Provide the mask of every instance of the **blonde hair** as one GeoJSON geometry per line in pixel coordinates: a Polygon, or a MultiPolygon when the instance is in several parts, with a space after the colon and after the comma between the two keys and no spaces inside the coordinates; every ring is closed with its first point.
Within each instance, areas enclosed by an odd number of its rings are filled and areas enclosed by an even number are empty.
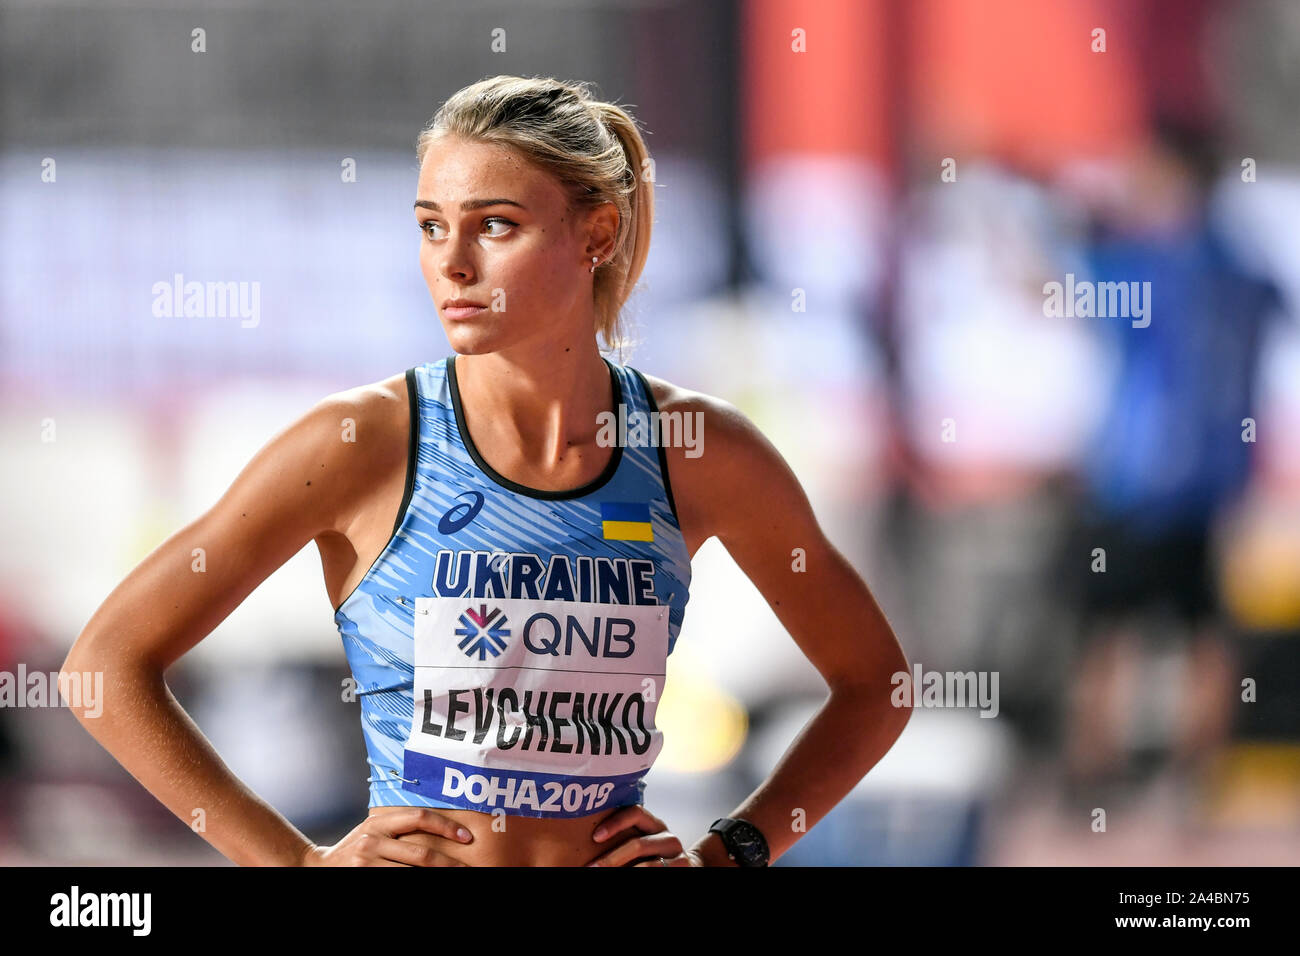
{"type": "Polygon", "coordinates": [[[417,138],[416,153],[421,165],[432,142],[443,135],[511,147],[534,165],[554,176],[570,197],[571,209],[579,214],[602,203],[613,202],[620,216],[613,254],[596,267],[593,291],[596,320],[594,333],[604,337],[607,347],[620,349],[627,344],[622,326],[622,309],[641,274],[648,256],[653,220],[653,186],[647,149],[634,119],[621,106],[595,99],[585,82],[566,82],[551,78],[498,75],[467,86],[446,100],[417,138]]]}

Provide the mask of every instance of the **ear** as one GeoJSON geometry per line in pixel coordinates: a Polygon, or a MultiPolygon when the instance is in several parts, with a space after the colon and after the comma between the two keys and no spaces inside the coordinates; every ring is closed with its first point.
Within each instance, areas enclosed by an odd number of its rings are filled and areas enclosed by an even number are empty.
{"type": "Polygon", "coordinates": [[[619,215],[616,205],[612,202],[606,201],[592,208],[586,215],[584,226],[587,239],[586,246],[586,260],[596,255],[603,262],[613,255],[619,227],[619,215]]]}

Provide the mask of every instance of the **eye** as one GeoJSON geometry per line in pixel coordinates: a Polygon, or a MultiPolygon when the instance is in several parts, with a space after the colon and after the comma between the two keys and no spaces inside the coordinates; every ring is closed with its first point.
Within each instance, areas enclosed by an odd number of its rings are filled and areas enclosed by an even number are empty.
{"type": "MultiPolygon", "coordinates": [[[[517,226],[516,222],[503,217],[488,217],[483,224],[488,229],[489,224],[498,225],[502,227],[511,228],[517,226]]],[[[436,220],[426,220],[417,223],[419,229],[431,241],[437,238],[429,229],[440,225],[436,220]]],[[[504,231],[491,234],[489,238],[495,238],[505,235],[504,231]]]]}
{"type": "MultiPolygon", "coordinates": [[[[513,227],[518,224],[503,217],[490,217],[484,220],[485,227],[490,223],[498,223],[508,227],[513,227]]],[[[503,233],[497,233],[498,236],[503,233]]]]}

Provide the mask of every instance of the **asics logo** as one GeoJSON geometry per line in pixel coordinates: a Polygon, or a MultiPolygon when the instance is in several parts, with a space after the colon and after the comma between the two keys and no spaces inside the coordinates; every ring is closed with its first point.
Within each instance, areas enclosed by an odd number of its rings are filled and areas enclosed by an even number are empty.
{"type": "Polygon", "coordinates": [[[462,499],[470,496],[473,501],[462,501],[451,508],[441,517],[438,523],[438,530],[440,534],[447,535],[457,532],[472,522],[481,509],[484,502],[484,496],[478,492],[471,491],[459,496],[462,499]]]}

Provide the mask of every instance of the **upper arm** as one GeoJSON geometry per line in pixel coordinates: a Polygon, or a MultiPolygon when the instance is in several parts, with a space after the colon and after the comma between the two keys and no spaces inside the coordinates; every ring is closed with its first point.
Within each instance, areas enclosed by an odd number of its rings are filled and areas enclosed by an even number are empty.
{"type": "Polygon", "coordinates": [[[667,404],[701,413],[703,451],[693,460],[679,448],[669,450],[670,472],[680,507],[695,524],[701,541],[715,535],[761,593],[806,656],[832,687],[888,684],[888,676],[907,666],[897,639],[862,577],[827,537],[796,474],[766,436],[735,405],[709,396],[686,392],[689,397],[667,404]]]}
{"type": "Polygon", "coordinates": [[[164,540],[111,593],[86,625],[68,657],[70,662],[80,654],[142,661],[164,670],[209,633],[269,575],[320,534],[345,529],[353,502],[363,489],[366,471],[380,456],[406,450],[402,443],[348,441],[343,422],[350,417],[360,437],[380,431],[389,405],[375,389],[357,389],[328,396],[293,423],[277,432],[250,460],[211,508],[164,540]]]}

